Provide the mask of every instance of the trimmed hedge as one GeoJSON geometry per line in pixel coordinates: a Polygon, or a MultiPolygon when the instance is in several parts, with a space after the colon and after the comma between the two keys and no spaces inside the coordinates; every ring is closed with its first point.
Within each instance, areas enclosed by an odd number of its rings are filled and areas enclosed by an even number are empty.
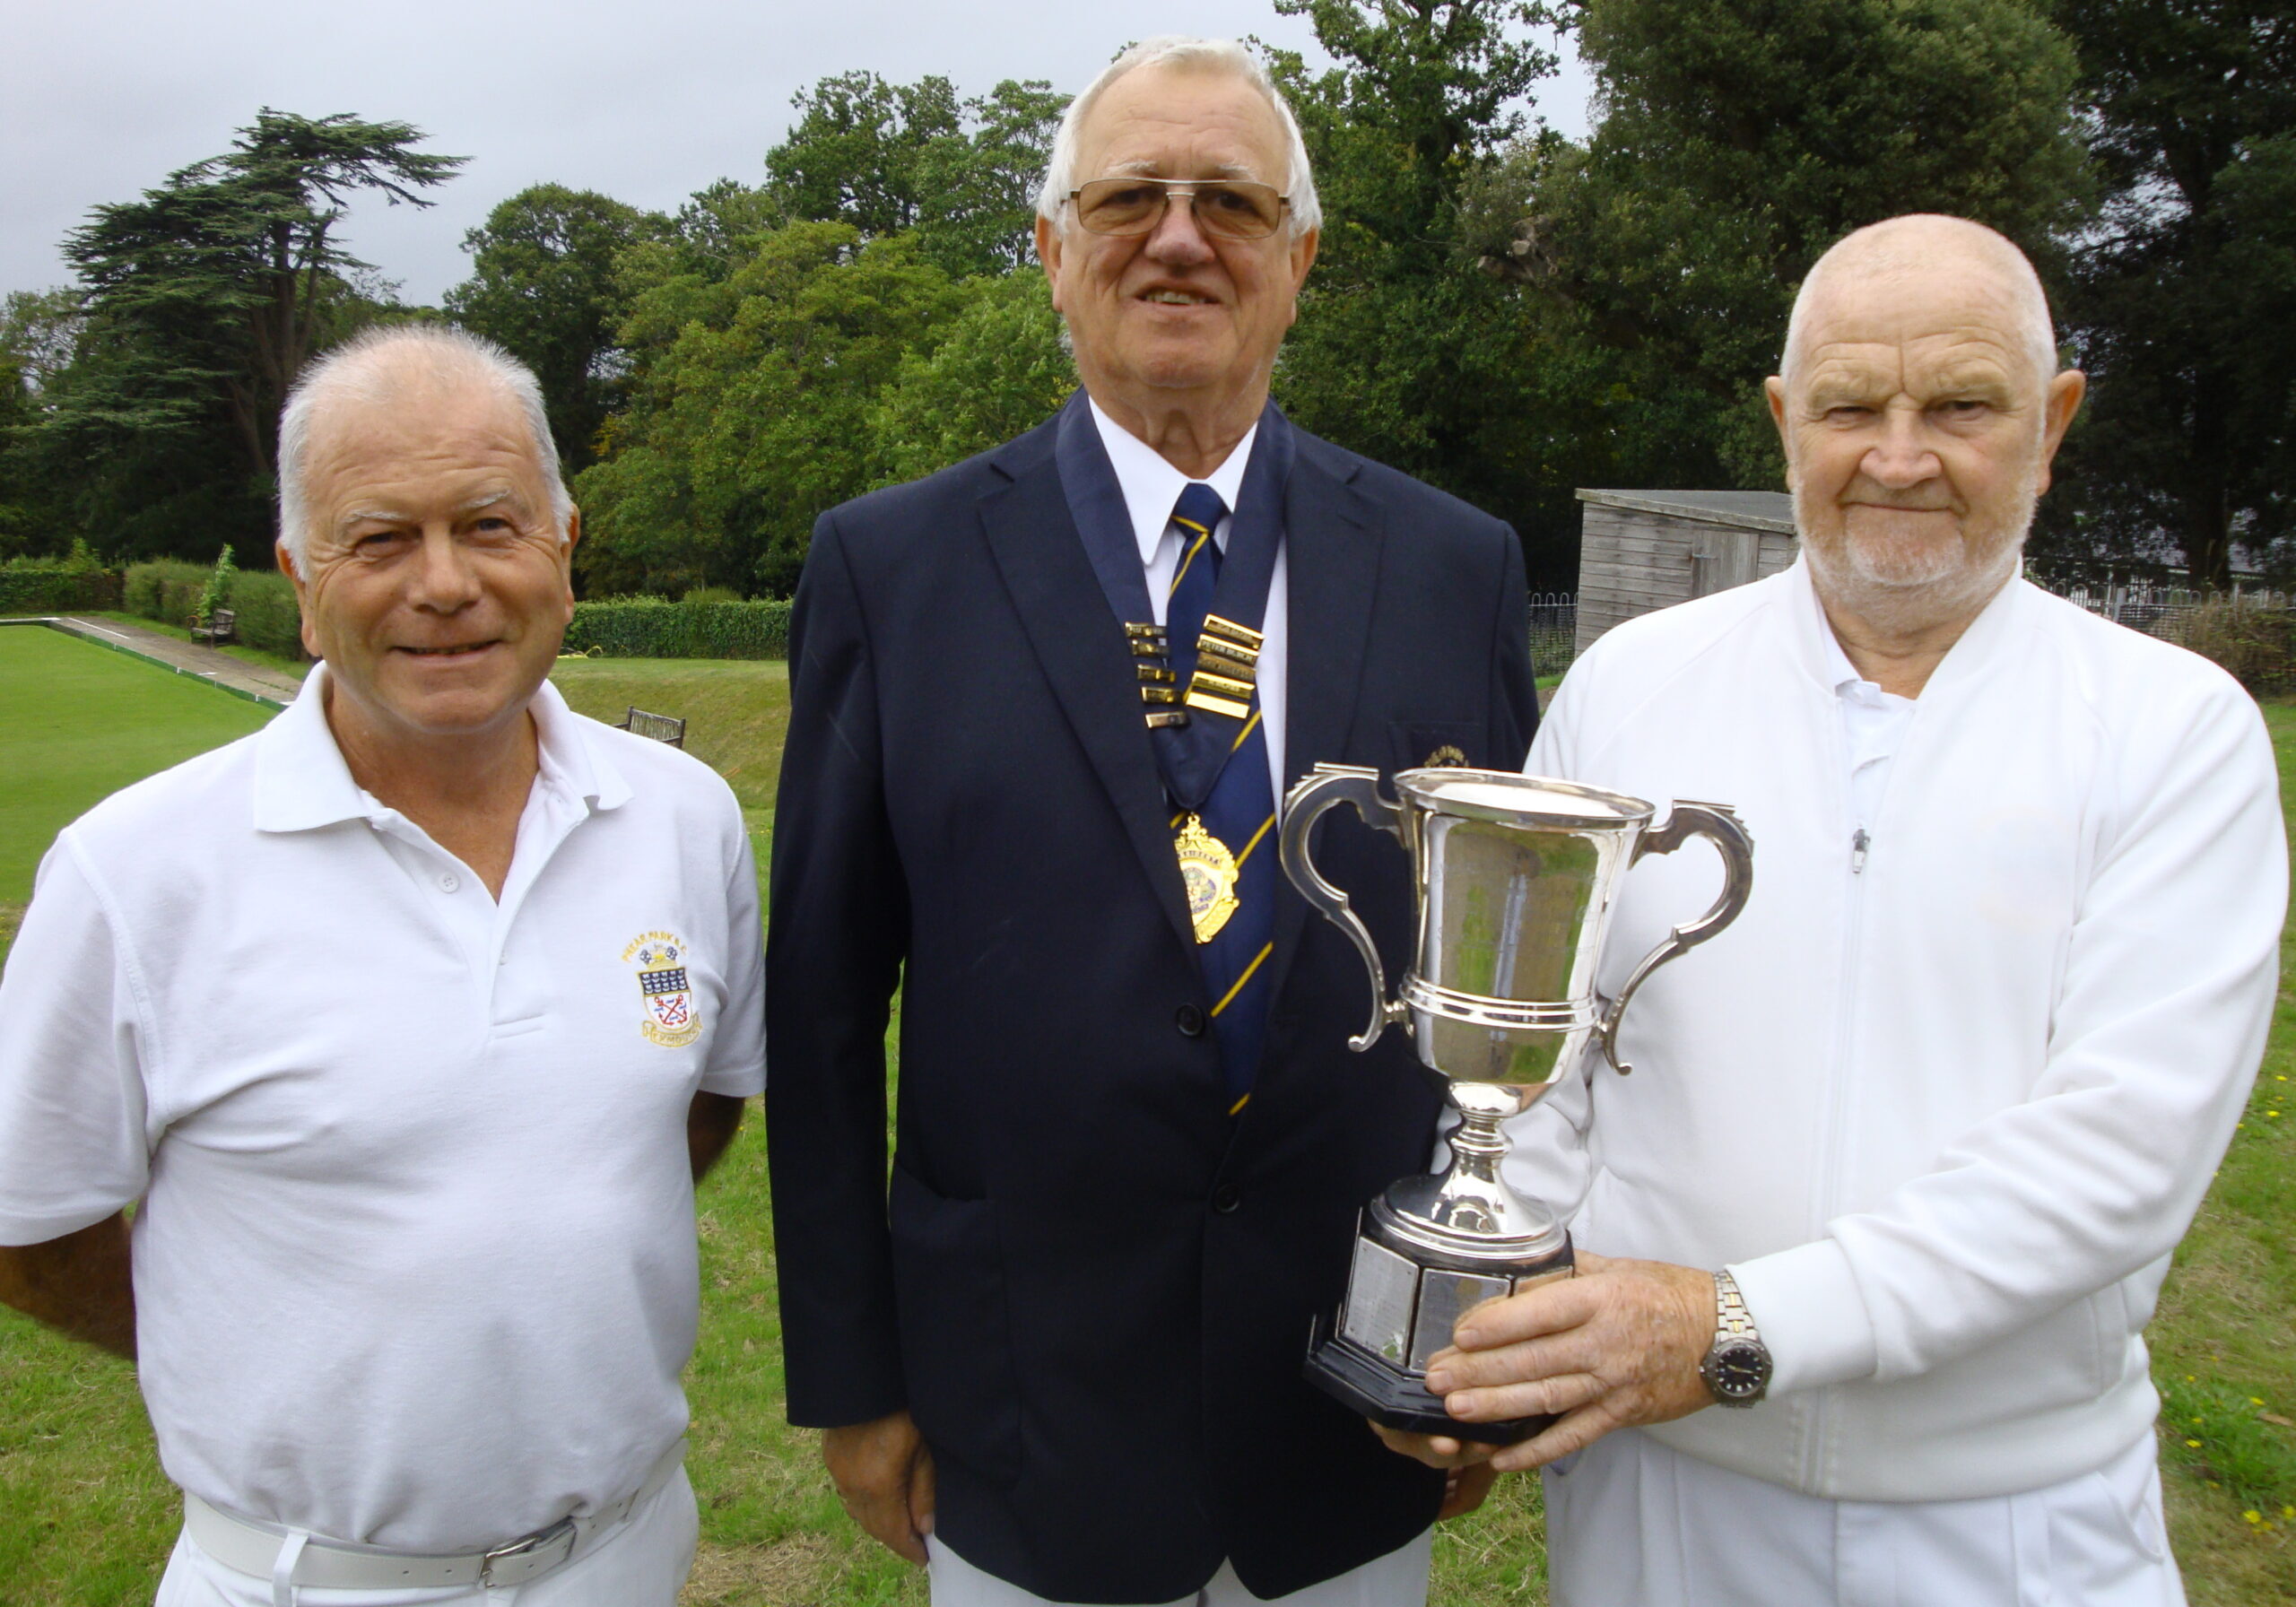
{"type": "Polygon", "coordinates": [[[211,572],[210,568],[176,560],[161,560],[131,565],[125,575],[123,611],[181,629],[187,625],[211,572]]]}
{"type": "Polygon", "coordinates": [[[120,609],[124,578],[117,571],[74,569],[33,565],[0,565],[0,615],[33,614],[109,611],[120,609]]]}
{"type": "MultiPolygon", "coordinates": [[[[235,612],[235,636],[244,644],[292,659],[304,658],[300,632],[300,614],[291,583],[280,572],[239,570],[231,575],[224,606],[235,612]]],[[[132,565],[126,574],[123,611],[180,629],[186,627],[197,610],[203,592],[213,572],[213,569],[172,559],[132,565]]]]}
{"type": "MultiPolygon", "coordinates": [[[[618,657],[775,659],[786,656],[791,603],[784,599],[674,603],[650,596],[577,603],[563,650],[618,657]]],[[[300,637],[300,616],[291,581],[275,571],[241,571],[232,575],[227,604],[236,612],[236,633],[246,644],[295,659],[303,656],[300,637]]],[[[213,569],[180,560],[166,560],[133,565],[126,573],[124,607],[129,612],[182,629],[195,612],[213,569]]]]}
{"type": "Polygon", "coordinates": [[[235,612],[234,628],[237,638],[247,645],[296,661],[306,659],[300,636],[300,614],[291,581],[277,571],[240,571],[232,576],[226,605],[235,612]]]}
{"type": "Polygon", "coordinates": [[[786,657],[792,603],[785,599],[677,602],[643,596],[577,603],[563,651],[617,657],[774,659],[786,657]]]}

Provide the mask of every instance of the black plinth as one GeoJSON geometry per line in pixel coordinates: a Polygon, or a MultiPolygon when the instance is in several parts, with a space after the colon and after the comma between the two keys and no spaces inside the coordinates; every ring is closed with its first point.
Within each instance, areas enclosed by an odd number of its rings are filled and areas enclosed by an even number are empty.
{"type": "Polygon", "coordinates": [[[1328,1318],[1316,1320],[1303,1373],[1307,1380],[1352,1410],[1381,1425],[1400,1430],[1497,1445],[1511,1444],[1535,1436],[1558,1420],[1555,1414],[1474,1423],[1454,1419],[1445,1411],[1442,1399],[1426,1389],[1422,1378],[1399,1371],[1370,1352],[1334,1333],[1328,1318]]]}

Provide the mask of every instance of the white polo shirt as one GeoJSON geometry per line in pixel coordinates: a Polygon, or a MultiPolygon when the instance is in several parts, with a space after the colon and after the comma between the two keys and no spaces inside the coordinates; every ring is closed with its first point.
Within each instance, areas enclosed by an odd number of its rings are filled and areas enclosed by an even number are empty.
{"type": "Polygon", "coordinates": [[[541,761],[499,904],[469,868],[353,782],[322,715],[323,667],[266,730],[123,790],[65,830],[48,854],[0,986],[0,1243],[45,1242],[143,1200],[133,1228],[141,1379],[168,1475],[213,1505],[330,1538],[421,1552],[479,1550],[627,1495],[687,1424],[679,1374],[695,1342],[699,1284],[685,1118],[696,1090],[744,1097],[763,1087],[761,930],[752,863],[739,808],[720,779],[689,756],[575,716],[548,685],[535,700],[541,761]]]}

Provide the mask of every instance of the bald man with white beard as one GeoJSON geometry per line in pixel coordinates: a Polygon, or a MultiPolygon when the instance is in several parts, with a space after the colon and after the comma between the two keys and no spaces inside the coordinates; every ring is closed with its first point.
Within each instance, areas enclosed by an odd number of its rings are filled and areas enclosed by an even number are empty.
{"type": "MultiPolygon", "coordinates": [[[[1613,1070],[1558,1090],[1516,1125],[1515,1179],[1526,1194],[1576,1205],[1578,1275],[1470,1312],[1428,1378],[1463,1421],[1559,1412],[1552,1428],[1497,1455],[1445,1438],[1395,1443],[1439,1464],[1487,1455],[1501,1470],[1543,1466],[1556,1607],[2028,1603],[2161,1607],[2185,1599],[2162,1524],[2144,1323],[2248,1094],[2274,1002],[2287,874],[2273,755],[2255,704],[2213,664],[2057,601],[2018,577],[2023,538],[2086,382],[2059,369],[2042,287],[2012,243],[1965,220],[1915,215],[1859,230],[1830,250],[1803,284],[1768,401],[1784,445],[1803,556],[1788,573],[1621,626],[1577,663],[1539,731],[1527,769],[1649,797],[1728,800],[1757,841],[1753,899],[1735,925],[1641,990],[1613,1070]]],[[[1603,979],[1607,991],[1699,896],[1700,867],[1657,859],[1627,880],[1603,979]]]]}

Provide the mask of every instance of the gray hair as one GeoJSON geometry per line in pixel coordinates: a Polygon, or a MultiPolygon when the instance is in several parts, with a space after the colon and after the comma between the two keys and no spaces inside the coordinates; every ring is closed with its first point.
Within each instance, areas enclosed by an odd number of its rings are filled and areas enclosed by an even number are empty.
{"type": "Polygon", "coordinates": [[[1822,282],[1845,274],[1886,276],[1918,274],[1954,254],[1982,260],[2000,274],[2015,306],[2019,338],[2038,380],[2045,386],[2060,369],[2059,353],[2046,293],[2030,259],[2013,242],[1984,224],[1944,214],[1915,213],[1900,216],[1856,230],[1833,244],[1814,264],[1798,289],[1793,306],[1779,372],[1790,387],[1801,366],[1810,310],[1822,282]]]}
{"type": "Polygon", "coordinates": [[[538,380],[533,371],[492,341],[450,325],[414,324],[369,327],[307,366],[298,378],[283,409],[277,460],[279,539],[299,565],[308,553],[310,517],[307,482],[309,445],[314,421],[323,408],[340,400],[390,401],[408,369],[438,385],[461,381],[491,387],[517,404],[526,424],[561,542],[568,538],[574,507],[563,481],[538,380]]]}
{"type": "Polygon", "coordinates": [[[1172,35],[1154,37],[1125,49],[1068,107],[1063,117],[1037,201],[1038,214],[1063,230],[1062,207],[1069,193],[1078,187],[1077,146],[1081,128],[1100,99],[1117,80],[1141,67],[1170,66],[1225,74],[1247,83],[1262,95],[1276,114],[1286,137],[1288,169],[1284,186],[1289,194],[1289,230],[1293,237],[1321,226],[1322,215],[1307,151],[1295,115],[1260,61],[1240,43],[1172,35]]]}

